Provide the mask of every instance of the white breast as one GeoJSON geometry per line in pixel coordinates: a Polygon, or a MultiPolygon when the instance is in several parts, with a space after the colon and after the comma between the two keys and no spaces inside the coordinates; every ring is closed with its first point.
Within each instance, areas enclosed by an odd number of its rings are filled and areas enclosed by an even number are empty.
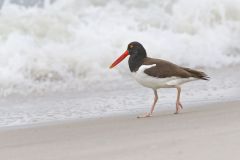
{"type": "Polygon", "coordinates": [[[162,88],[170,88],[181,85],[182,84],[190,81],[197,80],[197,79],[192,77],[190,78],[184,78],[176,77],[160,78],[150,76],[145,73],[144,74],[144,70],[152,67],[156,65],[155,64],[153,65],[142,65],[137,72],[132,72],[133,76],[137,82],[146,87],[155,89],[162,88]]]}

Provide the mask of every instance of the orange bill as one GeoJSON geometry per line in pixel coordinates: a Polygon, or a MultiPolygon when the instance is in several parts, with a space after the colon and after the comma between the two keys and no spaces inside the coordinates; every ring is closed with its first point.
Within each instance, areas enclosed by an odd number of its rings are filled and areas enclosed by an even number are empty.
{"type": "Polygon", "coordinates": [[[127,49],[119,58],[115,60],[109,68],[110,68],[110,69],[114,67],[118,64],[129,55],[129,53],[127,49]]]}

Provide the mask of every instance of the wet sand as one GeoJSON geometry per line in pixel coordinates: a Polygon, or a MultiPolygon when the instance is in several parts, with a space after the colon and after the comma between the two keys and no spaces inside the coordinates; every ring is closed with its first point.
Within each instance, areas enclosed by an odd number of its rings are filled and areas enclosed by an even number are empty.
{"type": "Polygon", "coordinates": [[[131,160],[136,159],[152,159],[183,160],[191,159],[198,160],[215,160],[240,159],[240,154],[239,150],[240,146],[240,101],[234,102],[224,102],[195,107],[191,107],[184,109],[182,113],[177,115],[173,115],[173,110],[170,111],[156,112],[152,118],[137,119],[135,115],[130,115],[89,119],[74,121],[51,123],[46,123],[38,125],[4,128],[0,129],[0,158],[6,160],[64,160],[68,159],[75,160],[79,160],[83,159],[88,160],[109,160],[115,159],[123,160],[127,159],[131,160]]]}

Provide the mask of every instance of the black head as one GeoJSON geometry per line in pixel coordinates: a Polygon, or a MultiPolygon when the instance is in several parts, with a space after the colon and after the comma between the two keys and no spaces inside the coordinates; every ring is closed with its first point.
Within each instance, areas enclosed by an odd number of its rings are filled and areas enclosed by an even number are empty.
{"type": "Polygon", "coordinates": [[[144,47],[138,42],[131,42],[130,44],[129,42],[127,49],[129,53],[130,56],[136,56],[145,57],[143,58],[147,57],[146,51],[144,47]]]}
{"type": "Polygon", "coordinates": [[[133,42],[129,43],[126,51],[118,58],[114,61],[110,67],[111,68],[115,67],[118,64],[125,58],[129,55],[130,55],[128,62],[129,63],[129,67],[131,71],[132,72],[136,72],[143,63],[144,60],[147,56],[146,52],[143,46],[138,42],[133,42]]]}
{"type": "Polygon", "coordinates": [[[130,70],[132,72],[136,72],[143,63],[144,58],[148,57],[147,56],[145,48],[138,42],[132,42],[130,43],[129,44],[127,49],[128,51],[130,56],[128,61],[130,70]]]}

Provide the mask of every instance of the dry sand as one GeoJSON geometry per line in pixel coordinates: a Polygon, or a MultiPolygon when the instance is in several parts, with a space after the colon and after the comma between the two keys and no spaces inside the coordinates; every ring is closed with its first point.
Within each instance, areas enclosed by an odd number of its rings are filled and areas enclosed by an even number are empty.
{"type": "Polygon", "coordinates": [[[134,115],[92,119],[70,122],[63,122],[55,124],[48,124],[14,128],[6,128],[0,130],[0,159],[3,160],[98,160],[123,160],[127,159],[132,160],[138,159],[153,160],[219,160],[240,159],[240,102],[227,102],[189,108],[184,110],[181,114],[176,115],[172,114],[174,110],[156,113],[153,118],[137,119],[134,115]]]}

